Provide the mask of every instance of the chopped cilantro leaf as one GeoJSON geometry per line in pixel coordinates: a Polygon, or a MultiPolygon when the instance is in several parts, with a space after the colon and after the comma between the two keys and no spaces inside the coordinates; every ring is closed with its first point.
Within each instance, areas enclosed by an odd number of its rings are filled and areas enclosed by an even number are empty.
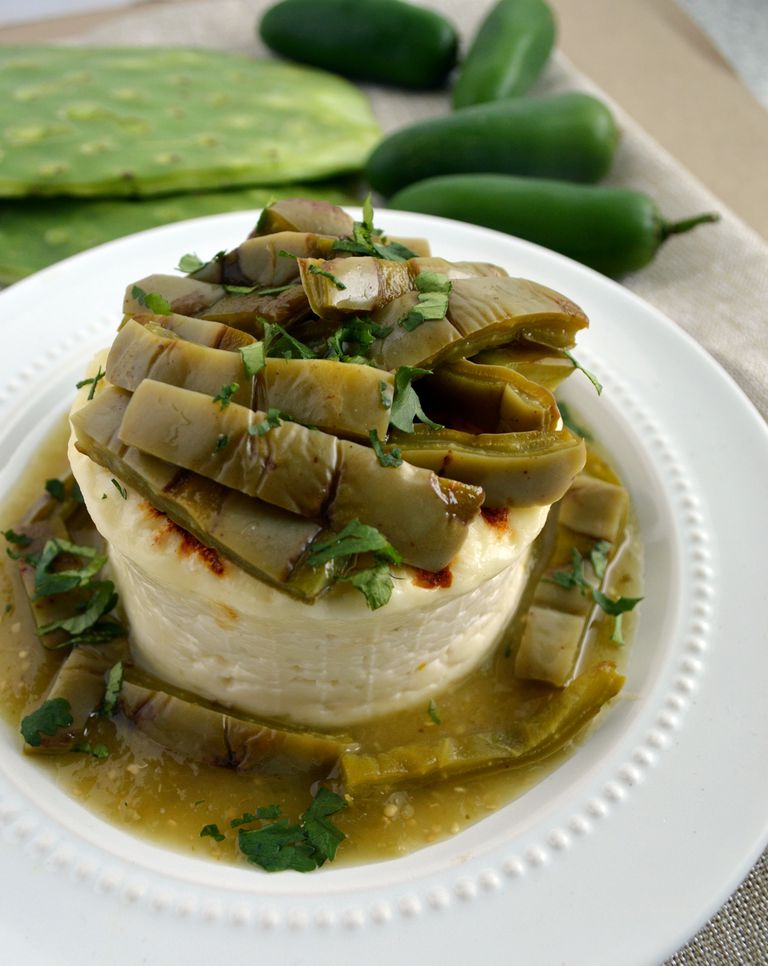
{"type": "Polygon", "coordinates": [[[219,403],[220,408],[222,411],[228,407],[231,402],[231,398],[238,390],[240,388],[238,382],[233,382],[229,384],[222,386],[218,393],[212,397],[213,403],[219,403]]]}
{"type": "Polygon", "coordinates": [[[316,264],[312,263],[308,268],[309,273],[314,275],[321,276],[329,280],[334,287],[339,290],[346,290],[347,286],[342,282],[332,273],[326,270],[322,269],[316,264]]]}
{"type": "Polygon", "coordinates": [[[315,353],[307,346],[296,339],[280,325],[276,323],[264,323],[264,340],[263,340],[265,356],[275,357],[312,359],[316,358],[315,353]]]}
{"type": "Polygon", "coordinates": [[[35,584],[35,599],[61,593],[88,584],[106,562],[106,557],[98,553],[94,548],[76,545],[62,538],[52,538],[47,541],[36,563],[35,584]],[[79,569],[50,572],[49,568],[60,555],[69,555],[83,558],[89,562],[79,569]]]}
{"type": "Polygon", "coordinates": [[[437,706],[434,700],[430,700],[427,711],[430,718],[435,724],[440,725],[442,722],[437,706]]]}
{"type": "Polygon", "coordinates": [[[284,419],[288,418],[279,410],[274,408],[270,408],[261,422],[250,424],[248,428],[249,434],[254,436],[261,437],[265,435],[271,430],[280,426],[284,419]]]}
{"type": "Polygon", "coordinates": [[[419,293],[416,303],[406,315],[399,321],[399,325],[408,331],[412,331],[426,321],[443,319],[447,313],[450,292],[452,285],[447,276],[439,273],[426,271],[416,276],[415,283],[419,293]]]}
{"type": "Polygon", "coordinates": [[[308,557],[309,566],[317,567],[333,559],[348,557],[367,552],[375,552],[391,563],[401,563],[402,557],[378,530],[355,519],[348,524],[329,541],[315,546],[308,557]]]}
{"type": "Polygon", "coordinates": [[[200,832],[200,837],[210,837],[219,843],[225,839],[225,835],[220,832],[218,825],[214,823],[210,823],[203,827],[200,832]]]}
{"type": "Polygon", "coordinates": [[[332,251],[344,251],[355,255],[370,256],[388,260],[401,261],[416,257],[416,253],[400,243],[375,241],[374,237],[381,237],[381,232],[373,227],[373,210],[370,193],[363,204],[363,222],[354,222],[352,238],[345,238],[337,239],[332,245],[332,251]]]}
{"type": "Polygon", "coordinates": [[[6,541],[22,548],[29,546],[32,542],[31,538],[25,534],[20,534],[11,529],[2,532],[6,541]]]}
{"type": "Polygon", "coordinates": [[[168,315],[172,313],[172,308],[169,302],[161,295],[157,293],[148,293],[138,286],[133,284],[131,291],[132,297],[143,307],[147,308],[153,313],[159,315],[168,315]]]}
{"type": "Polygon", "coordinates": [[[384,467],[397,467],[403,464],[401,450],[395,446],[388,452],[384,450],[382,442],[379,438],[376,428],[369,430],[368,434],[373,448],[379,462],[384,467]]]}
{"type": "Polygon", "coordinates": [[[378,339],[384,338],[392,332],[392,326],[380,326],[370,319],[357,316],[350,316],[327,340],[327,358],[348,362],[358,360],[368,364],[367,353],[371,345],[378,339]]]}
{"type": "Polygon", "coordinates": [[[238,833],[238,846],[249,861],[269,871],[281,871],[289,869],[304,872],[312,871],[335,857],[339,845],[346,836],[329,821],[329,817],[347,806],[345,800],[327,789],[321,787],[309,807],[296,824],[291,825],[287,819],[278,818],[270,824],[256,829],[240,829],[238,833]]]}
{"type": "Polygon", "coordinates": [[[217,439],[215,447],[215,452],[217,453],[223,450],[229,443],[229,436],[225,434],[220,434],[217,439]]]}
{"type": "Polygon", "coordinates": [[[45,489],[52,498],[58,502],[63,502],[66,498],[66,492],[64,484],[59,478],[53,478],[45,481],[45,489]]]}
{"type": "Polygon", "coordinates": [[[81,611],[73,616],[55,620],[40,626],[37,631],[38,635],[43,636],[59,629],[66,631],[71,635],[78,636],[93,626],[100,618],[113,609],[118,599],[112,581],[91,581],[88,587],[92,589],[92,594],[81,611]]]}
{"type": "Polygon", "coordinates": [[[258,374],[265,365],[265,344],[261,341],[257,341],[239,349],[245,374],[247,378],[251,378],[258,374]]]}
{"type": "Polygon", "coordinates": [[[113,485],[116,489],[122,498],[122,499],[127,500],[127,492],[126,488],[122,485],[120,483],[116,478],[112,478],[111,481],[113,485]]]}
{"type": "Polygon", "coordinates": [[[608,555],[611,549],[611,545],[608,541],[602,540],[594,544],[589,553],[590,560],[596,577],[601,580],[605,576],[608,560],[608,555]]]}
{"type": "Polygon", "coordinates": [[[179,271],[188,274],[192,273],[202,268],[205,263],[194,253],[188,253],[180,257],[177,269],[179,271]]]}
{"type": "Polygon", "coordinates": [[[576,435],[588,441],[592,440],[592,435],[584,428],[575,422],[570,412],[570,409],[562,400],[557,403],[564,426],[576,435]]]}
{"type": "Polygon", "coordinates": [[[20,730],[27,744],[33,747],[39,747],[42,743],[42,735],[53,736],[62,728],[68,727],[73,724],[73,720],[70,703],[64,698],[53,698],[45,701],[34,711],[22,719],[20,730]]]}
{"type": "Polygon", "coordinates": [[[246,812],[241,816],[229,822],[231,828],[236,828],[243,825],[255,822],[259,818],[255,813],[246,812]]]}
{"type": "Polygon", "coordinates": [[[87,754],[98,759],[106,759],[109,755],[109,751],[106,745],[98,743],[99,744],[91,745],[88,741],[74,746],[73,751],[87,754]]]}
{"type": "Polygon", "coordinates": [[[76,388],[80,389],[87,385],[90,385],[90,389],[87,397],[88,401],[93,400],[98,383],[105,377],[106,373],[99,365],[96,376],[84,379],[76,383],[76,388]]]}
{"type": "Polygon", "coordinates": [[[280,817],[281,813],[281,806],[276,804],[265,806],[261,806],[256,809],[256,818],[263,820],[272,820],[280,817]]]}
{"type": "Polygon", "coordinates": [[[282,249],[277,252],[278,257],[287,257],[297,259],[299,256],[294,253],[292,253],[284,249],[282,249]]]}
{"type": "Polygon", "coordinates": [[[105,693],[101,708],[101,714],[106,717],[110,717],[114,714],[124,678],[124,669],[122,661],[118,661],[110,670],[107,675],[105,693]]]}
{"type": "Polygon", "coordinates": [[[431,370],[414,367],[402,366],[395,372],[395,386],[390,418],[391,424],[403,432],[410,433],[414,432],[414,420],[417,419],[436,430],[443,429],[441,425],[429,419],[423,411],[418,396],[412,386],[412,380],[417,376],[427,375],[431,374],[431,370]]]}
{"type": "Polygon", "coordinates": [[[571,362],[574,367],[575,368],[583,372],[586,377],[587,377],[594,387],[598,395],[602,394],[603,387],[594,374],[581,365],[572,354],[572,353],[565,349],[562,349],[563,353],[571,362]]]}
{"type": "Polygon", "coordinates": [[[390,600],[393,588],[393,578],[386,563],[380,562],[374,566],[357,571],[350,575],[338,577],[339,581],[349,583],[363,594],[369,609],[375,610],[387,604],[390,600]]]}

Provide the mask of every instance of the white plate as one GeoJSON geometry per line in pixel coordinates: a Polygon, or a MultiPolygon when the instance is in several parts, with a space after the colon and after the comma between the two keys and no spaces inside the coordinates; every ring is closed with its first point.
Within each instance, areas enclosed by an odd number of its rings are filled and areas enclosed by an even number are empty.
{"type": "MultiPolygon", "coordinates": [[[[680,946],[736,887],[768,839],[766,745],[768,722],[764,557],[768,432],[744,395],[696,344],[654,309],[603,277],[552,253],[506,236],[446,220],[384,211],[376,219],[393,234],[430,237],[435,252],[450,259],[490,260],[556,288],[583,306],[593,322],[577,353],[606,386],[601,398],[578,373],[569,382],[566,397],[609,446],[632,493],[646,545],[646,587],[624,697],[607,713],[602,727],[565,764],[523,797],[457,836],[401,859],[358,867],[273,875],[194,859],[160,849],[112,828],[63,794],[33,762],[21,756],[19,737],[9,728],[0,729],[0,875],[3,879],[0,934],[4,962],[22,964],[253,963],[466,963],[491,950],[528,966],[632,966],[657,962],[680,946]]],[[[0,295],[0,492],[6,492],[53,417],[65,410],[89,353],[112,338],[125,283],[154,271],[171,271],[183,252],[211,253],[235,245],[252,228],[254,214],[228,214],[164,227],[108,244],[41,272],[0,295]]]]}

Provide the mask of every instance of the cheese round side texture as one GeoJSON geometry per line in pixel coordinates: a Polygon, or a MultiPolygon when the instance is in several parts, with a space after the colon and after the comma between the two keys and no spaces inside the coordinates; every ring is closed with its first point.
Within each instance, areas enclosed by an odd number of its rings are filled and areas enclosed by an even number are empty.
{"type": "Polygon", "coordinates": [[[111,473],[78,452],[70,441],[69,459],[93,522],[108,544],[110,565],[131,630],[132,653],[136,664],[169,684],[240,712],[319,728],[334,729],[424,703],[477,666],[490,651],[515,610],[526,579],[529,548],[546,519],[548,507],[511,510],[504,526],[490,524],[480,515],[469,527],[466,543],[452,565],[450,587],[420,587],[413,570],[397,567],[391,601],[376,611],[369,610],[360,592],[342,583],[312,605],[302,603],[265,584],[225,560],[212,568],[210,556],[194,550],[186,536],[130,489],[124,500],[113,485],[111,473]]]}

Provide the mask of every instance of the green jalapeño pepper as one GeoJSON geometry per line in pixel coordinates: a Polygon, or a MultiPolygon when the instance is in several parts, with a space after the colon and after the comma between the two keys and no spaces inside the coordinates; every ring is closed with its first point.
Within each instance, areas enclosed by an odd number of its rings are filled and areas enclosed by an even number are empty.
{"type": "Polygon", "coordinates": [[[566,255],[610,276],[617,276],[639,269],[650,262],[663,242],[672,235],[686,232],[701,223],[716,221],[719,216],[707,213],[671,223],[662,218],[653,200],[641,192],[623,188],[586,186],[554,181],[479,174],[433,178],[405,188],[389,200],[392,208],[438,215],[485,226],[524,238],[566,255]]]}

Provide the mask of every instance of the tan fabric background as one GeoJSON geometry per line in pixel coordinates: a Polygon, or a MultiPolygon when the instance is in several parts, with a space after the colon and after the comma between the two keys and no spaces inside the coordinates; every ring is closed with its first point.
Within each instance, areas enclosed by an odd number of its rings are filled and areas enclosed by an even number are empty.
{"type": "MultiPolygon", "coordinates": [[[[670,241],[651,266],[624,280],[627,287],[651,302],[689,332],[731,373],[765,418],[768,414],[768,246],[617,106],[613,105],[623,129],[623,139],[610,182],[646,190],[656,198],[663,213],[672,219],[712,209],[721,213],[721,221],[670,241]]],[[[253,31],[260,10],[269,5],[265,0],[178,0],[172,3],[144,6],[71,38],[67,42],[111,44],[155,43],[209,46],[265,55],[253,31]]],[[[706,928],[669,961],[670,966],[751,966],[768,962],[768,858],[765,854],[743,885],[706,928]]],[[[448,110],[445,94],[411,95],[373,89],[369,90],[377,115],[386,131],[448,110]]],[[[489,6],[491,1],[433,0],[427,4],[449,15],[468,38],[489,6]]],[[[538,90],[595,87],[560,55],[549,69],[538,90]]],[[[761,116],[756,114],[756,137],[768,139],[768,125],[760,128],[761,116]]],[[[696,107],[706,118],[706,99],[696,107]]],[[[576,8],[580,0],[567,0],[576,8]]],[[[565,0],[554,5],[564,8],[565,0]]]]}

